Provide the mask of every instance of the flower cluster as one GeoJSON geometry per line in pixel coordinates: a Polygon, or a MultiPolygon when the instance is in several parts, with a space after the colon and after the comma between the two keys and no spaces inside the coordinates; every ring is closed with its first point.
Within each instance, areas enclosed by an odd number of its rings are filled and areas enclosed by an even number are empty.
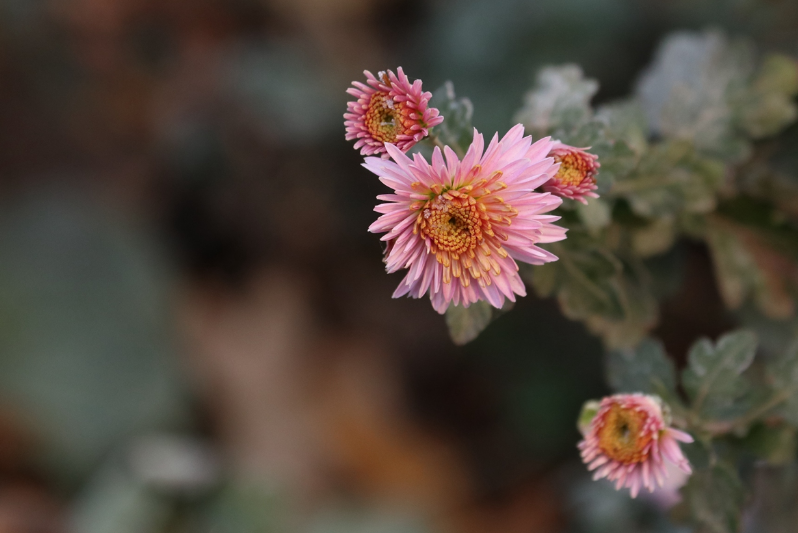
{"type": "Polygon", "coordinates": [[[668,475],[666,460],[675,465],[687,474],[691,474],[691,467],[681,450],[677,441],[688,443],[694,441],[690,435],[671,427],[668,407],[659,397],[637,393],[633,394],[619,394],[604,398],[595,406],[586,406],[592,419],[579,425],[584,437],[578,445],[583,460],[590,471],[595,470],[594,479],[606,478],[615,482],[615,489],[629,488],[633,499],[636,495],[643,486],[653,493],[656,484],[661,487],[668,475]]]}
{"type": "Polygon", "coordinates": [[[550,214],[566,198],[587,202],[584,197],[595,197],[596,156],[547,138],[533,142],[519,123],[500,139],[497,133],[486,148],[482,135],[474,130],[473,141],[461,160],[449,146],[436,146],[429,162],[421,154],[405,155],[408,150],[430,134],[430,129],[444,121],[437,109],[427,106],[432,94],[422,91],[421,81],[410,82],[400,67],[395,75],[392,71],[381,72],[376,76],[365,70],[366,83],[354,82],[348,92],[358,99],[348,103],[348,111],[345,115],[346,139],[356,141],[354,147],[366,156],[364,166],[379,177],[394,193],[377,196],[381,203],[374,209],[381,215],[368,231],[385,234],[381,239],[387,243],[385,262],[388,273],[408,269],[393,297],[408,295],[418,299],[428,293],[434,309],[443,314],[451,304],[467,307],[481,299],[500,309],[506,300],[525,295],[517,261],[537,265],[556,260],[556,256],[537,245],[565,239],[565,229],[554,224],[560,217],[550,214]]]}

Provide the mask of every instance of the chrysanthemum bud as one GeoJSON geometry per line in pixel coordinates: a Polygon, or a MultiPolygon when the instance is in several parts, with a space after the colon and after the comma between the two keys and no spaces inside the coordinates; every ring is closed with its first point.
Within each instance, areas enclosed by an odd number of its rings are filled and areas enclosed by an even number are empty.
{"type": "Polygon", "coordinates": [[[555,142],[549,156],[554,158],[555,162],[560,163],[560,167],[556,175],[543,186],[543,190],[562,197],[587,203],[586,197],[598,198],[598,195],[594,192],[597,188],[595,177],[600,166],[597,160],[599,156],[586,152],[589,148],[577,148],[559,142],[555,142]]]}
{"type": "Polygon", "coordinates": [[[635,394],[619,394],[602,399],[595,414],[583,431],[584,439],[578,445],[583,460],[590,471],[595,470],[594,479],[606,478],[615,482],[616,491],[623,487],[630,488],[632,498],[636,497],[641,487],[654,491],[655,483],[661,487],[668,474],[665,463],[666,459],[689,475],[692,469],[676,441],[693,442],[692,436],[669,426],[669,409],[658,396],[635,394]]]}
{"type": "Polygon", "coordinates": [[[383,158],[387,158],[385,143],[391,143],[404,153],[428,134],[428,130],[444,121],[437,109],[428,107],[428,102],[432,95],[428,92],[422,92],[422,81],[416,80],[412,85],[400,66],[396,75],[391,71],[381,72],[375,77],[370,71],[363,71],[367,79],[367,84],[355,81],[347,92],[356,97],[356,101],[348,103],[348,112],[344,114],[347,140],[356,140],[354,147],[360,150],[363,156],[382,154],[383,158]]]}

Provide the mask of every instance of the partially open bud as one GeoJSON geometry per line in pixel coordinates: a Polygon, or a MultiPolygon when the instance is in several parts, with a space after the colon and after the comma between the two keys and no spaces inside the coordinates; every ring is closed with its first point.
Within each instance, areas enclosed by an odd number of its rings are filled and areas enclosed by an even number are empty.
{"type": "Polygon", "coordinates": [[[586,152],[589,148],[577,148],[555,141],[549,155],[554,158],[555,162],[560,163],[560,167],[556,175],[543,185],[543,190],[562,197],[587,203],[586,197],[598,198],[598,195],[594,192],[597,188],[595,177],[600,166],[597,160],[599,156],[586,152]]]}
{"type": "Polygon", "coordinates": [[[356,101],[348,102],[348,112],[344,114],[347,140],[356,140],[355,149],[360,149],[363,156],[382,154],[383,158],[387,158],[385,143],[391,143],[404,153],[429,133],[429,129],[444,121],[437,109],[428,107],[428,103],[432,93],[422,91],[422,81],[416,80],[412,85],[400,66],[395,74],[391,71],[379,72],[376,78],[370,71],[363,71],[367,79],[367,84],[355,81],[347,92],[356,97],[356,101]]]}
{"type": "Polygon", "coordinates": [[[692,471],[677,442],[693,442],[691,436],[670,426],[669,408],[658,396],[636,394],[619,394],[602,399],[594,416],[587,422],[595,407],[595,402],[589,402],[583,410],[579,424],[585,438],[578,445],[583,460],[590,471],[595,470],[594,479],[606,478],[615,482],[616,491],[623,487],[630,488],[632,498],[636,497],[642,486],[653,492],[656,484],[661,487],[668,475],[665,460],[669,461],[689,475],[692,471]]]}

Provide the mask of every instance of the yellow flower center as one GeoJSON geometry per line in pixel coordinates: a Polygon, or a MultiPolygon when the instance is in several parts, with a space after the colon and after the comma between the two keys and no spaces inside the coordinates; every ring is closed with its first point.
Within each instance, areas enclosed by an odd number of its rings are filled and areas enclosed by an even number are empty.
{"type": "Polygon", "coordinates": [[[624,464],[643,462],[648,456],[645,448],[652,440],[651,432],[643,432],[643,428],[648,420],[648,414],[644,411],[625,408],[616,403],[612,405],[609,411],[604,415],[603,426],[598,430],[599,447],[607,456],[624,464]]]}
{"type": "Polygon", "coordinates": [[[592,170],[593,166],[588,158],[577,152],[570,152],[564,155],[555,155],[553,159],[561,165],[555,179],[565,186],[579,186],[586,178],[592,178],[592,170]]]}
{"type": "Polygon", "coordinates": [[[444,251],[462,255],[474,250],[483,239],[482,230],[482,222],[475,200],[469,196],[450,191],[427,203],[417,224],[422,233],[430,238],[438,249],[444,251]],[[459,197],[452,196],[453,192],[459,197]]]}
{"type": "Polygon", "coordinates": [[[406,134],[409,130],[412,122],[407,115],[404,102],[394,102],[386,92],[377,92],[372,95],[369,104],[365,117],[365,125],[374,139],[384,142],[395,142],[398,135],[406,134]]]}
{"type": "Polygon", "coordinates": [[[409,207],[418,212],[413,233],[429,240],[429,251],[443,267],[442,281],[449,284],[453,278],[458,278],[463,286],[468,287],[472,279],[484,287],[492,284],[491,275],[501,275],[502,268],[494,254],[500,259],[506,259],[509,255],[500,242],[510,239],[504,228],[510,225],[513,217],[518,216],[518,211],[505,203],[502,198],[494,193],[508,187],[501,179],[502,171],[496,171],[487,178],[477,179],[481,172],[481,165],[475,165],[467,175],[474,180],[458,189],[445,189],[443,185],[435,183],[428,188],[416,181],[410,185],[420,193],[428,196],[430,200],[419,200],[409,207]]]}

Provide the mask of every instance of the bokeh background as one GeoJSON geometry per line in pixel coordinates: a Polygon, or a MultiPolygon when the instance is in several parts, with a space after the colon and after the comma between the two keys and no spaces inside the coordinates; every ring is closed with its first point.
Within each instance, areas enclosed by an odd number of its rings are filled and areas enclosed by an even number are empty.
{"type": "MultiPolygon", "coordinates": [[[[379,237],[367,233],[381,184],[360,166],[361,158],[344,139],[345,89],[362,71],[401,67],[432,91],[448,80],[474,103],[474,124],[486,134],[506,131],[539,66],[575,62],[602,84],[596,102],[628,95],[662,36],[675,29],[721,28],[772,50],[798,54],[798,7],[793,0],[53,0],[0,0],[0,532],[180,533],[453,533],[595,531],[678,531],[665,523],[655,501],[631,503],[602,484],[592,484],[577,458],[575,418],[583,401],[605,393],[600,343],[581,326],[562,317],[555,302],[526,297],[470,345],[456,348],[427,300],[390,299],[399,277],[384,274],[379,237]]],[[[717,295],[705,249],[683,243],[668,258],[688,265],[656,331],[677,359],[699,334],[716,335],[731,326],[717,295]]]]}

